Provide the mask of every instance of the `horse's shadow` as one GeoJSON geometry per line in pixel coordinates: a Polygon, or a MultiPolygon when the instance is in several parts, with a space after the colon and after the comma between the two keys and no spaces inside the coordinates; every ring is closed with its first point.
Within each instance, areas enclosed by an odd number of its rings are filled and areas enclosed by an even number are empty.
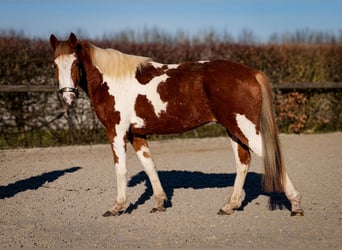
{"type": "MultiPolygon", "coordinates": [[[[209,173],[186,171],[158,171],[159,177],[168,199],[164,207],[172,207],[172,200],[175,189],[180,188],[202,189],[207,188],[224,188],[233,186],[236,174],[227,174],[209,173]]],[[[253,172],[247,174],[246,180],[244,185],[245,197],[239,210],[243,210],[246,206],[260,195],[264,195],[269,197],[269,207],[272,211],[277,208],[282,209],[286,208],[286,209],[290,210],[291,206],[284,193],[277,194],[275,193],[264,193],[262,187],[262,183],[263,175],[253,172]]],[[[130,204],[126,212],[129,213],[138,208],[138,206],[143,204],[153,196],[153,193],[150,181],[144,171],[141,171],[130,179],[128,183],[128,187],[133,187],[139,185],[137,184],[145,183],[145,191],[134,204],[130,204]]]]}
{"type": "Polygon", "coordinates": [[[62,170],[57,170],[41,174],[42,175],[33,176],[26,179],[21,180],[17,181],[14,183],[9,184],[6,186],[0,186],[0,199],[9,198],[14,196],[19,193],[24,192],[28,190],[36,190],[42,186],[47,182],[52,182],[56,180],[67,173],[70,173],[75,172],[81,169],[81,167],[73,167],[62,170]]]}

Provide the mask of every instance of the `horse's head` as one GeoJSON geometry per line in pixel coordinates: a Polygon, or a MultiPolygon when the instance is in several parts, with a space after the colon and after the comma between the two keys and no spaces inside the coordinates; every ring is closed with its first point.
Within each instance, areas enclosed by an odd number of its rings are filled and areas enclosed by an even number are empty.
{"type": "Polygon", "coordinates": [[[81,72],[79,60],[77,54],[78,40],[75,34],[71,33],[67,41],[60,41],[53,35],[50,36],[50,43],[54,51],[54,66],[56,70],[56,77],[59,84],[59,92],[62,93],[64,101],[70,106],[74,106],[75,104],[78,92],[78,87],[81,77],[81,72]]]}

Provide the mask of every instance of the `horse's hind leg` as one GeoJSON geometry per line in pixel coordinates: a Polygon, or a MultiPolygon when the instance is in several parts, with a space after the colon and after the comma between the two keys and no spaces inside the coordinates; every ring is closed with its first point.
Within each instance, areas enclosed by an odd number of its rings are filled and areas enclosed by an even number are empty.
{"type": "Polygon", "coordinates": [[[286,177],[285,181],[284,190],[287,197],[291,204],[291,216],[303,216],[304,214],[304,212],[300,205],[301,197],[300,193],[296,190],[294,186],[287,173],[286,172],[286,177]]]}
{"type": "Polygon", "coordinates": [[[156,200],[155,207],[150,211],[152,212],[165,211],[164,202],[168,199],[161,185],[161,183],[157,173],[155,165],[152,159],[148,144],[145,137],[139,137],[132,135],[129,139],[139,159],[142,164],[147,175],[151,183],[153,191],[154,196],[156,200]]]}
{"type": "Polygon", "coordinates": [[[229,200],[227,204],[222,207],[217,214],[224,215],[228,215],[234,212],[233,210],[237,209],[241,206],[242,200],[243,188],[249,167],[250,166],[251,156],[249,149],[244,145],[234,138],[231,138],[231,142],[235,158],[236,164],[236,170],[237,174],[234,182],[233,193],[229,200]]]}

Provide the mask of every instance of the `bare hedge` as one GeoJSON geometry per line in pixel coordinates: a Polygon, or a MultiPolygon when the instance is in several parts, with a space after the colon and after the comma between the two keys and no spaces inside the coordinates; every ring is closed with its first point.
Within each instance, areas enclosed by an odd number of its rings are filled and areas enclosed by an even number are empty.
{"type": "MultiPolygon", "coordinates": [[[[334,42],[327,44],[269,44],[263,45],[249,44],[238,44],[227,41],[209,38],[205,39],[191,39],[182,37],[156,36],[143,41],[136,42],[123,36],[90,41],[98,46],[115,48],[126,53],[148,56],[159,62],[172,63],[220,58],[236,61],[261,70],[267,74],[272,82],[278,83],[295,82],[342,82],[342,42],[334,42]]],[[[57,145],[75,143],[94,143],[106,141],[105,133],[96,118],[89,102],[83,92],[81,96],[77,110],[69,116],[61,116],[63,105],[57,93],[0,93],[0,110],[1,114],[0,123],[0,148],[57,145]]],[[[292,133],[332,131],[342,130],[342,95],[340,88],[330,90],[297,90],[275,91],[274,103],[276,108],[277,121],[281,132],[292,133]]],[[[0,34],[0,84],[4,85],[15,84],[36,84],[55,85],[54,72],[52,68],[52,51],[47,40],[29,39],[17,34],[0,34]]],[[[223,129],[218,126],[209,125],[204,128],[187,133],[181,136],[202,136],[219,135],[223,134],[223,129]]]]}

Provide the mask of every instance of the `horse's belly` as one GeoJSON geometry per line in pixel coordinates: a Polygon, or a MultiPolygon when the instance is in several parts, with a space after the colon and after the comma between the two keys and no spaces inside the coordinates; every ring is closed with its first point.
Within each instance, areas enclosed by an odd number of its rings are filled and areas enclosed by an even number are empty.
{"type": "Polygon", "coordinates": [[[194,99],[184,97],[184,98],[173,99],[168,101],[166,106],[166,110],[157,115],[154,111],[154,108],[151,102],[144,96],[138,96],[135,107],[136,114],[142,122],[136,125],[133,123],[131,127],[131,132],[139,134],[160,134],[179,133],[202,125],[209,122],[215,121],[215,117],[210,110],[206,100],[199,97],[198,96],[194,99]]]}

